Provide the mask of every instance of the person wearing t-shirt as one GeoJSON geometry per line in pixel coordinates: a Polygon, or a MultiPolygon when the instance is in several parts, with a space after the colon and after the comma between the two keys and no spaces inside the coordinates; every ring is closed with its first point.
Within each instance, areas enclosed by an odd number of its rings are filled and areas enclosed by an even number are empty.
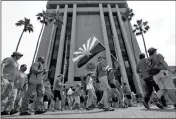
{"type": "Polygon", "coordinates": [[[20,116],[28,115],[32,115],[31,114],[28,109],[29,103],[28,103],[31,98],[32,93],[36,90],[37,95],[35,96],[37,97],[35,101],[35,105],[34,110],[35,110],[34,114],[42,114],[46,112],[46,111],[43,106],[43,100],[44,90],[43,92],[44,86],[43,82],[45,75],[49,70],[47,70],[44,68],[45,58],[41,56],[39,57],[38,57],[37,61],[33,63],[32,64],[32,65],[30,69],[30,75],[28,76],[29,80],[28,88],[24,95],[22,102],[22,105],[20,111],[20,116]]]}
{"type": "MultiPolygon", "coordinates": [[[[54,89],[54,100],[56,105],[56,100],[58,97],[59,101],[59,110],[61,110],[61,105],[62,99],[61,92],[63,88],[63,86],[64,86],[66,85],[62,83],[63,79],[64,78],[62,74],[61,73],[55,81],[53,91],[54,89]]],[[[55,108],[56,110],[56,107],[55,108]]]]}
{"type": "Polygon", "coordinates": [[[161,71],[157,74],[153,76],[153,78],[156,83],[159,87],[160,89],[157,93],[157,97],[155,98],[154,99],[155,102],[160,102],[161,97],[166,93],[167,93],[169,97],[174,103],[174,107],[176,107],[176,98],[175,89],[171,75],[172,74],[170,73],[175,74],[175,71],[172,71],[169,67],[165,60],[164,59],[163,55],[158,53],[157,54],[157,49],[153,48],[149,48],[148,51],[150,57],[149,58],[150,61],[152,61],[152,65],[154,66],[158,66],[160,70],[161,71]]]}
{"type": "Polygon", "coordinates": [[[22,98],[24,94],[27,89],[27,81],[28,83],[27,74],[24,72],[27,70],[27,66],[28,65],[24,64],[20,66],[20,70],[18,72],[17,76],[17,80],[18,80],[16,84],[17,90],[17,97],[15,101],[14,110],[12,110],[10,114],[12,115],[13,114],[17,113],[19,110],[19,108],[21,105],[22,98]]]}
{"type": "Polygon", "coordinates": [[[8,98],[8,99],[5,105],[4,111],[1,112],[1,115],[9,115],[9,111],[8,113],[7,109],[10,105],[11,109],[9,110],[13,110],[14,109],[14,105],[17,94],[17,89],[15,85],[16,81],[17,81],[18,67],[19,65],[17,61],[20,60],[23,55],[24,54],[22,54],[18,52],[12,52],[14,53],[10,56],[12,57],[8,57],[3,60],[1,66],[2,67],[1,72],[2,70],[1,75],[1,80],[6,80],[8,83],[4,90],[4,91],[1,95],[1,104],[2,102],[2,101],[8,98]]]}
{"type": "MultiPolygon", "coordinates": [[[[151,96],[153,92],[153,90],[154,88],[157,92],[159,89],[159,87],[158,86],[153,79],[153,76],[149,74],[148,68],[147,65],[147,58],[145,58],[145,54],[144,53],[140,53],[142,54],[139,54],[139,59],[140,59],[138,63],[137,62],[136,72],[139,74],[141,74],[141,76],[144,82],[146,91],[144,98],[143,104],[145,108],[150,109],[149,103],[148,105],[151,96]]],[[[161,105],[159,101],[156,105],[156,106],[160,108],[163,108],[162,105],[165,106],[167,106],[166,101],[164,98],[164,96],[162,96],[161,101],[162,104],[161,105]]]]}
{"type": "Polygon", "coordinates": [[[119,102],[120,106],[121,107],[122,107],[121,103],[122,105],[122,101],[120,93],[118,89],[117,90],[116,82],[114,74],[114,69],[113,68],[109,68],[108,71],[108,76],[109,84],[111,88],[112,92],[112,94],[116,95],[117,98],[119,102]]]}
{"type": "Polygon", "coordinates": [[[103,92],[103,96],[101,100],[98,105],[99,108],[104,108],[104,111],[114,111],[114,109],[110,108],[109,103],[109,94],[111,90],[110,85],[109,87],[107,73],[108,66],[105,66],[105,59],[104,57],[100,57],[98,58],[97,69],[97,76],[100,82],[103,92]]]}

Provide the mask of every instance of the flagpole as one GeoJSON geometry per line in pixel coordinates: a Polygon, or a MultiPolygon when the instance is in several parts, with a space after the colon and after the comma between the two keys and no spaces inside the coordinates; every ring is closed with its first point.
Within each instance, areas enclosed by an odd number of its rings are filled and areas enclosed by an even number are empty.
{"type": "MultiPolygon", "coordinates": [[[[92,37],[95,37],[101,45],[107,49],[95,36],[94,33],[92,37]]],[[[118,62],[119,62],[114,56],[110,53],[111,56],[118,62]]]]}

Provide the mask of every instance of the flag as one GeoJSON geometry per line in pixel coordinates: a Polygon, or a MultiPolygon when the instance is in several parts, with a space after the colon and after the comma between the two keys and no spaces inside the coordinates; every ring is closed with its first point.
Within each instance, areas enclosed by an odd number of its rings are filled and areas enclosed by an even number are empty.
{"type": "Polygon", "coordinates": [[[106,50],[106,49],[94,35],[93,37],[89,38],[87,42],[80,47],[78,51],[76,51],[73,53],[74,57],[72,60],[74,61],[72,62],[77,62],[77,64],[78,68],[82,67],[84,65],[91,59],[96,55],[101,52],[105,50],[106,50]]]}

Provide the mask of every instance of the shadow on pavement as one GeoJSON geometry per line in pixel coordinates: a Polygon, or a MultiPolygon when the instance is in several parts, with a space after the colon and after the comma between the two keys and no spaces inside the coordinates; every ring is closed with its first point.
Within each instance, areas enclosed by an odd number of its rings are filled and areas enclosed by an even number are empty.
{"type": "MultiPolygon", "coordinates": [[[[48,113],[40,114],[42,115],[46,115],[44,116],[49,115],[63,115],[76,114],[86,114],[93,113],[91,114],[95,113],[106,112],[102,110],[99,110],[95,111],[90,111],[80,112],[82,111],[78,112],[60,112],[56,113],[58,112],[48,113]]],[[[11,115],[1,116],[1,118],[10,118],[8,117],[13,118],[14,118],[17,117],[15,118],[21,117],[19,118],[24,117],[25,119],[26,116],[30,116],[30,115],[23,116],[19,116],[19,114],[15,114],[17,115],[11,115]]],[[[33,113],[31,116],[34,116],[33,113]]],[[[36,116],[38,116],[37,114],[36,116]]]]}
{"type": "Polygon", "coordinates": [[[164,112],[176,112],[176,110],[174,109],[140,109],[146,111],[151,111],[164,112]]]}
{"type": "Polygon", "coordinates": [[[95,113],[106,112],[102,110],[97,110],[99,111],[93,111],[79,112],[71,112],[63,113],[65,112],[61,113],[53,113],[48,114],[46,113],[42,115],[62,115],[75,114],[86,114],[93,113],[91,114],[95,113]]]}

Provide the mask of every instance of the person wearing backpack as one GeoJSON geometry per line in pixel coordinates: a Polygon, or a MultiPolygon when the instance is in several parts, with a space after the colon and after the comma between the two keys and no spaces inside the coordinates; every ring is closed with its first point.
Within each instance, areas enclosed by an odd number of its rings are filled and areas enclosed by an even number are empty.
{"type": "Polygon", "coordinates": [[[162,96],[167,93],[169,97],[174,103],[174,107],[176,107],[176,96],[175,89],[172,78],[170,73],[175,74],[175,71],[172,71],[169,67],[165,60],[164,59],[163,55],[158,53],[157,54],[157,49],[156,49],[152,47],[148,49],[149,57],[149,61],[151,65],[150,69],[149,67],[149,72],[152,76],[153,74],[153,78],[156,83],[159,87],[161,89],[157,92],[157,96],[154,99],[154,101],[160,101],[161,97],[162,96]]]}
{"type": "MultiPolygon", "coordinates": [[[[139,54],[139,59],[141,60],[137,63],[136,72],[139,74],[141,74],[141,76],[145,83],[146,89],[146,95],[145,93],[143,104],[145,108],[150,109],[149,104],[148,105],[151,96],[153,92],[153,87],[157,92],[159,89],[159,87],[158,86],[153,79],[153,76],[150,74],[149,73],[147,62],[147,58],[145,58],[145,54],[144,53],[140,53],[142,54],[139,54]]],[[[161,101],[161,103],[159,102],[156,103],[156,106],[160,108],[164,108],[163,107],[162,105],[167,106],[166,103],[166,99],[165,101],[164,96],[162,96],[161,101]]]]}
{"type": "Polygon", "coordinates": [[[30,71],[29,80],[28,88],[25,94],[24,95],[22,102],[22,106],[20,112],[20,116],[27,115],[31,115],[31,114],[28,109],[29,101],[31,97],[33,91],[36,90],[37,96],[35,103],[35,107],[34,111],[35,110],[34,114],[41,114],[47,112],[42,108],[44,108],[43,99],[44,93],[43,88],[44,90],[44,86],[43,82],[45,74],[50,70],[48,70],[44,69],[44,68],[43,64],[44,66],[45,61],[44,57],[39,57],[37,61],[33,63],[32,64],[30,71]]]}

